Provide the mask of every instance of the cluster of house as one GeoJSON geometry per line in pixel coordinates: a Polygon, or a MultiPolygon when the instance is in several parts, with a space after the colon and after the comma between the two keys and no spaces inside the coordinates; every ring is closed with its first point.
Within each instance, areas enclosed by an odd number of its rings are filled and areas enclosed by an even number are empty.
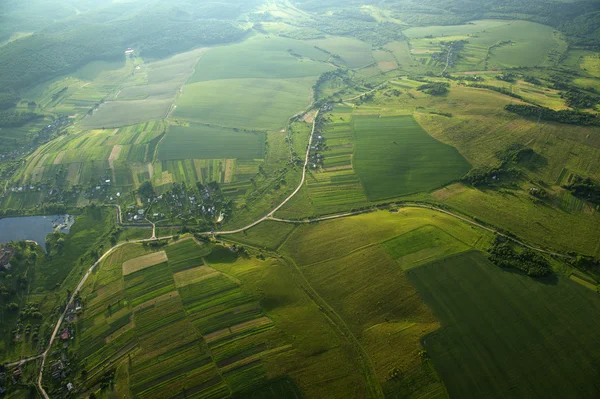
{"type": "MultiPolygon", "coordinates": [[[[5,372],[0,372],[0,396],[3,396],[7,391],[6,385],[5,385],[9,376],[9,373],[5,372]]],[[[11,379],[13,384],[17,384],[20,382],[22,375],[22,371],[20,367],[20,365],[18,368],[12,371],[11,379]]]]}
{"type": "MultiPolygon", "coordinates": [[[[65,321],[68,323],[72,323],[75,319],[75,315],[81,311],[82,310],[82,306],[81,301],[77,300],[73,303],[69,303],[65,317],[65,321]]],[[[61,339],[65,340],[71,338],[72,340],[72,335],[68,328],[61,333],[61,339]],[[69,335],[65,338],[63,338],[63,334],[65,334],[69,335]]]]}
{"type": "MultiPolygon", "coordinates": [[[[185,189],[175,188],[170,192],[150,198],[146,199],[152,209],[169,210],[173,213],[181,216],[195,214],[193,215],[209,218],[218,218],[222,220],[221,204],[218,196],[212,195],[210,188],[203,186],[198,193],[194,191],[185,189]]],[[[148,219],[155,221],[161,220],[165,218],[165,213],[156,210],[151,215],[150,212],[135,206],[129,206],[125,216],[126,219],[131,222],[139,222],[148,219]]]]}
{"type": "Polygon", "coordinates": [[[0,271],[6,270],[10,270],[11,266],[10,261],[14,255],[14,250],[12,247],[8,246],[0,246],[0,271]]]}
{"type": "Polygon", "coordinates": [[[125,216],[129,222],[137,222],[142,221],[146,219],[145,214],[145,210],[143,209],[135,209],[135,206],[129,206],[125,216]]]}
{"type": "MultiPolygon", "coordinates": [[[[69,364],[64,353],[63,352],[63,357],[59,360],[52,363],[50,367],[50,371],[52,378],[56,381],[64,381],[70,373],[71,371],[69,367],[69,364]]],[[[70,382],[68,382],[65,387],[68,392],[70,392],[74,389],[74,385],[70,382]]]]}

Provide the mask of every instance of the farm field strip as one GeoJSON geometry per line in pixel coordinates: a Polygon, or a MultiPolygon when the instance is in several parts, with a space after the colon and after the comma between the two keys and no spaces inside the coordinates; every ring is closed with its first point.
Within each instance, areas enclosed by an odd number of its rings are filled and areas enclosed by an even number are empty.
{"type": "Polygon", "coordinates": [[[123,265],[123,275],[125,276],[142,270],[155,265],[169,261],[164,251],[154,253],[150,254],[140,257],[126,261],[123,265]]]}

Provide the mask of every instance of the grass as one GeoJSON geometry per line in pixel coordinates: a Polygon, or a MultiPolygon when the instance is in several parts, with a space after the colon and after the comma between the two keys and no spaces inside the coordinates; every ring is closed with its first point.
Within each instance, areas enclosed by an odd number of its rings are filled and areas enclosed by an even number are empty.
{"type": "Polygon", "coordinates": [[[265,146],[265,133],[252,133],[196,124],[192,124],[188,126],[171,126],[167,134],[158,147],[158,159],[162,161],[169,160],[192,159],[241,159],[248,160],[264,158],[265,146]]]}
{"type": "Polygon", "coordinates": [[[565,251],[574,250],[586,254],[598,256],[600,249],[598,241],[600,213],[582,209],[578,211],[564,210],[557,206],[552,206],[548,204],[534,204],[525,192],[504,192],[496,190],[481,191],[471,188],[459,186],[444,201],[454,208],[465,213],[474,215],[486,222],[508,230],[526,240],[542,246],[565,251]]]}
{"type": "Polygon", "coordinates": [[[316,81],[317,77],[282,79],[262,78],[227,79],[197,82],[188,84],[178,102],[174,117],[191,121],[222,126],[258,130],[279,130],[285,127],[289,118],[295,114],[302,111],[308,106],[311,87],[316,81]]]}
{"type": "Polygon", "coordinates": [[[333,61],[339,63],[351,69],[361,68],[374,62],[370,45],[357,39],[345,37],[335,36],[324,39],[312,40],[310,43],[342,58],[336,59],[333,61]]]}
{"type": "Polygon", "coordinates": [[[85,118],[84,126],[88,128],[120,127],[150,121],[162,119],[166,117],[175,99],[178,89],[184,84],[194,71],[194,67],[204,52],[204,49],[198,49],[148,64],[137,65],[133,72],[122,85],[119,90],[113,90],[113,94],[107,97],[105,102],[91,115],[85,118]]]}
{"type": "Polygon", "coordinates": [[[595,337],[587,333],[600,329],[596,315],[600,308],[600,300],[597,295],[561,277],[555,282],[539,282],[522,275],[503,271],[490,263],[479,252],[470,252],[411,270],[408,276],[442,322],[442,329],[425,338],[424,345],[445,382],[450,395],[463,398],[544,397],[550,396],[567,397],[594,397],[600,394],[600,386],[595,378],[597,371],[594,366],[600,359],[595,337]]]}
{"type": "Polygon", "coordinates": [[[277,37],[267,37],[258,35],[248,39],[241,43],[212,49],[200,60],[192,77],[190,83],[224,79],[246,79],[251,78],[274,79],[285,79],[317,76],[332,68],[321,61],[327,61],[327,55],[317,50],[308,42],[277,37]],[[294,56],[289,50],[301,57],[294,56]]]}
{"type": "Polygon", "coordinates": [[[411,41],[413,56],[418,57],[427,62],[432,63],[428,56],[440,50],[439,41],[468,40],[456,67],[457,70],[482,70],[513,67],[530,67],[544,65],[550,65],[559,60],[550,54],[553,50],[564,51],[563,41],[553,33],[553,28],[532,22],[516,20],[512,21],[502,20],[479,20],[463,25],[415,27],[402,31],[411,41]]]}
{"type": "Polygon", "coordinates": [[[354,166],[369,199],[376,200],[424,191],[428,191],[461,177],[470,169],[469,165],[456,150],[433,139],[418,125],[412,117],[405,116],[393,117],[382,117],[377,116],[357,116],[353,118],[356,143],[354,166]]]}

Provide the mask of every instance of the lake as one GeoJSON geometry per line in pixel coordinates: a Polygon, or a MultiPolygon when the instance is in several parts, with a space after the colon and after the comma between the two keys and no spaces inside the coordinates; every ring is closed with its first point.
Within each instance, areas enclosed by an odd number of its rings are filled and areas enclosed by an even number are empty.
{"type": "Polygon", "coordinates": [[[4,244],[13,241],[31,240],[36,242],[44,248],[47,235],[55,231],[58,227],[61,232],[68,233],[74,221],[74,216],[68,215],[52,215],[50,216],[40,216],[18,217],[0,219],[0,244],[4,244]]]}

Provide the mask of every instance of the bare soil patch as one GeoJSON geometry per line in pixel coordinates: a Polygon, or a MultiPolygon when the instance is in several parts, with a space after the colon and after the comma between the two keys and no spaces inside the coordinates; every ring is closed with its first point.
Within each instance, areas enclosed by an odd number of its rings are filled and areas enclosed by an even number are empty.
{"type": "Polygon", "coordinates": [[[163,251],[158,252],[136,258],[126,261],[123,265],[123,275],[125,276],[158,264],[163,263],[168,261],[167,254],[163,251]]]}

